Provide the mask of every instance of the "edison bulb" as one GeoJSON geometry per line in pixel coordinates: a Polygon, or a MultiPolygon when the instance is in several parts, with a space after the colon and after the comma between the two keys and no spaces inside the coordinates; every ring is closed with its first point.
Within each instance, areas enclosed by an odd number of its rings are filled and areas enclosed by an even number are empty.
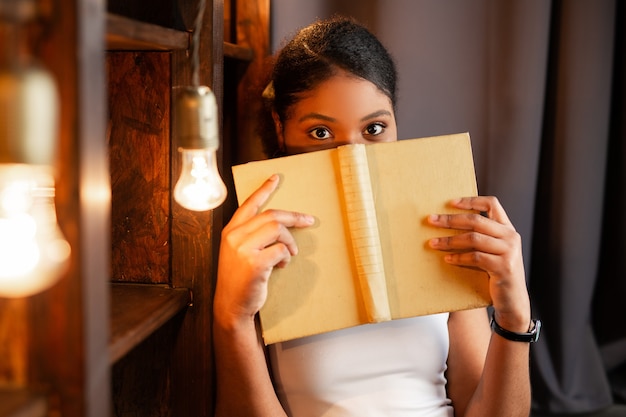
{"type": "Polygon", "coordinates": [[[7,2],[0,12],[12,17],[1,24],[3,32],[8,60],[0,62],[0,297],[25,297],[45,290],[58,281],[69,266],[70,246],[64,237],[57,223],[55,200],[54,164],[58,140],[58,121],[60,101],[55,81],[51,73],[39,65],[27,54],[10,53],[13,46],[16,53],[20,48],[20,41],[27,37],[19,36],[20,25],[33,15],[26,16],[33,9],[18,7],[20,2],[7,2]]]}
{"type": "Polygon", "coordinates": [[[0,297],[25,297],[42,291],[53,285],[66,271],[69,263],[70,247],[57,224],[56,212],[54,200],[54,183],[48,167],[32,166],[21,164],[0,164],[0,297]]]}
{"type": "Polygon", "coordinates": [[[224,202],[227,194],[227,189],[218,171],[216,153],[219,146],[218,123],[218,112],[216,100],[212,91],[206,86],[189,86],[181,89],[176,97],[174,109],[177,135],[179,143],[179,150],[182,156],[182,167],[180,177],[174,189],[174,199],[182,206],[190,210],[203,211],[214,209],[224,202]]]}
{"type": "Polygon", "coordinates": [[[181,149],[182,159],[182,166],[181,175],[174,189],[174,198],[180,205],[190,210],[199,211],[204,211],[214,209],[223,203],[227,194],[227,189],[218,172],[216,157],[216,151],[213,149],[181,149]]]}

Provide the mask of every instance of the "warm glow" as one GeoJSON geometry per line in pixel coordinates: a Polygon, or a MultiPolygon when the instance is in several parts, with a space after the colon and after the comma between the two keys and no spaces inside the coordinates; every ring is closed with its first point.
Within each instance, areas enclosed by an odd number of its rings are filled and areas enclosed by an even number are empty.
{"type": "Polygon", "coordinates": [[[27,56],[26,43],[21,42],[21,25],[36,16],[36,9],[33,2],[3,2],[2,13],[7,20],[2,22],[2,36],[5,43],[3,53],[5,59],[0,63],[0,297],[24,297],[43,291],[58,281],[69,265],[70,247],[56,222],[54,167],[57,153],[60,100],[55,80],[51,73],[27,56]]]}
{"type": "Polygon", "coordinates": [[[174,189],[174,198],[180,205],[190,210],[199,211],[205,211],[218,207],[225,200],[227,192],[226,188],[218,172],[216,159],[215,150],[211,149],[190,150],[182,149],[182,166],[181,175],[174,189]]]}
{"type": "Polygon", "coordinates": [[[58,281],[67,268],[70,252],[70,246],[63,236],[57,224],[54,197],[53,179],[47,168],[16,164],[1,164],[0,169],[0,297],[23,297],[43,291],[58,281]]]}

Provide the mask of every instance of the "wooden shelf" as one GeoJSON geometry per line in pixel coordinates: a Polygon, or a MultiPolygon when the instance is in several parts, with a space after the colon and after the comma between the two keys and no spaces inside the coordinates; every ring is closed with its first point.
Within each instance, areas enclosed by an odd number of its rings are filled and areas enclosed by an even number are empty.
{"type": "Polygon", "coordinates": [[[187,307],[191,302],[191,292],[185,288],[172,288],[164,285],[148,284],[114,283],[111,286],[111,338],[109,348],[110,362],[114,363],[139,344],[166,322],[187,307]]]}
{"type": "Polygon", "coordinates": [[[106,36],[107,50],[185,50],[189,48],[190,42],[190,33],[139,21],[118,15],[108,13],[106,21],[107,27],[106,36]]]}
{"type": "Polygon", "coordinates": [[[0,388],[0,417],[45,417],[47,414],[47,405],[44,396],[33,393],[25,389],[11,388],[0,388]]]}
{"type": "MultiPolygon", "coordinates": [[[[107,30],[106,34],[107,50],[159,50],[163,51],[174,50],[185,50],[190,47],[191,37],[190,33],[163,27],[153,24],[142,22],[122,16],[109,13],[107,15],[107,30]]],[[[252,61],[254,58],[254,51],[250,48],[241,46],[228,42],[224,42],[224,55],[229,58],[244,61],[252,61]]]]}
{"type": "Polygon", "coordinates": [[[254,51],[250,48],[244,47],[228,42],[224,42],[223,49],[224,47],[224,56],[230,58],[243,61],[252,61],[254,58],[254,51]]]}

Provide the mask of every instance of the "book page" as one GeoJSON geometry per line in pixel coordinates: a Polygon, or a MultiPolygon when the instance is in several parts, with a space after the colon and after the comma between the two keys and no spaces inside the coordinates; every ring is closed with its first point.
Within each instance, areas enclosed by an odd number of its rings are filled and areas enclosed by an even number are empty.
{"type": "Polygon", "coordinates": [[[367,321],[365,310],[357,290],[359,285],[352,254],[343,206],[336,149],[254,162],[233,167],[239,204],[274,173],[280,174],[280,183],[263,210],[271,208],[296,211],[313,215],[317,221],[314,226],[303,229],[291,229],[300,251],[285,268],[275,268],[270,278],[268,299],[260,313],[264,342],[269,344],[294,338],[357,325],[367,321]]]}
{"type": "Polygon", "coordinates": [[[477,195],[477,190],[469,134],[453,135],[400,141],[390,146],[386,143],[369,145],[367,149],[372,186],[376,199],[376,210],[392,316],[398,318],[480,307],[490,305],[487,274],[484,272],[446,264],[443,260],[443,253],[430,248],[427,243],[430,238],[448,235],[456,232],[429,226],[426,219],[429,214],[460,212],[446,205],[450,200],[461,197],[477,195]]]}

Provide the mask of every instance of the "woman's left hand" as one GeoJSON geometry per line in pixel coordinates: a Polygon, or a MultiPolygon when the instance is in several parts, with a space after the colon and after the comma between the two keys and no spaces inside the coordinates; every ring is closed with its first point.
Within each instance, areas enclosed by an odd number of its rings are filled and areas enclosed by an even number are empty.
{"type": "Polygon", "coordinates": [[[456,214],[433,214],[427,219],[431,225],[444,228],[460,230],[459,234],[431,239],[429,243],[432,248],[450,252],[445,255],[445,261],[450,264],[481,269],[489,274],[489,288],[498,323],[507,329],[523,332],[527,331],[530,321],[530,304],[526,284],[522,252],[521,238],[497,198],[489,196],[459,198],[450,203],[455,208],[475,211],[456,214]]]}

